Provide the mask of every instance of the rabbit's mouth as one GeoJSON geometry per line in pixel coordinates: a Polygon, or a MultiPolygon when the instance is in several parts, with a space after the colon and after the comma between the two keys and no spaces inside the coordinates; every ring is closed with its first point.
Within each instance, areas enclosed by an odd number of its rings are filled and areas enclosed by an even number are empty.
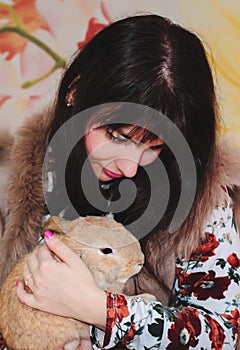
{"type": "Polygon", "coordinates": [[[139,263],[139,264],[134,265],[132,269],[133,270],[129,272],[128,276],[124,277],[126,278],[121,278],[116,281],[119,283],[123,283],[125,284],[129,278],[139,273],[143,266],[143,263],[139,263]]]}
{"type": "Polygon", "coordinates": [[[129,278],[128,276],[127,278],[119,279],[115,282],[119,283],[123,284],[126,283],[129,278]]]}
{"type": "Polygon", "coordinates": [[[143,267],[143,263],[138,263],[138,264],[134,266],[134,271],[130,277],[140,272],[143,267]]]}

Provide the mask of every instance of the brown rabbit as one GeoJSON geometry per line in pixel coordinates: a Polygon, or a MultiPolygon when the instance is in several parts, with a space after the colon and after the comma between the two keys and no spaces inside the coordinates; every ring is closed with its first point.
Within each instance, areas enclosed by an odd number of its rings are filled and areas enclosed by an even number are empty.
{"type": "MultiPolygon", "coordinates": [[[[111,219],[104,217],[88,217],[67,221],[58,217],[53,217],[49,219],[44,227],[44,231],[48,229],[58,233],[63,242],[67,244],[70,248],[80,256],[92,272],[97,284],[102,288],[117,292],[121,292],[123,286],[127,279],[140,271],[143,265],[144,257],[137,239],[120,224],[111,219]]],[[[81,338],[89,338],[89,326],[79,321],[69,318],[58,316],[40,311],[27,306],[20,302],[16,294],[16,281],[22,280],[23,271],[23,267],[29,254],[19,263],[18,263],[10,273],[3,285],[0,296],[0,328],[5,339],[10,349],[27,350],[55,350],[59,349],[70,350],[76,350],[80,342],[81,338]]]]}

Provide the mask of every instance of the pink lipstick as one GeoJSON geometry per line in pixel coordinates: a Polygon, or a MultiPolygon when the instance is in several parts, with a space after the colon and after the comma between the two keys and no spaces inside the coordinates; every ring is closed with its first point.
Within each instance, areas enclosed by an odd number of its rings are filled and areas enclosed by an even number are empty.
{"type": "Polygon", "coordinates": [[[102,169],[103,171],[108,177],[113,178],[120,178],[124,176],[121,174],[117,174],[113,172],[112,172],[109,170],[105,168],[102,169]]]}

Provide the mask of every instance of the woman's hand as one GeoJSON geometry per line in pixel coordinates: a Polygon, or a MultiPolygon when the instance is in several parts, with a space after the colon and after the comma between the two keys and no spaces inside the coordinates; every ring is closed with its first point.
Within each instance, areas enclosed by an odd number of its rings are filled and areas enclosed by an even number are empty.
{"type": "Polygon", "coordinates": [[[90,324],[95,325],[103,329],[105,328],[106,318],[106,296],[104,291],[97,286],[91,273],[79,257],[68,247],[55,236],[48,232],[45,236],[46,245],[40,246],[28,259],[24,267],[24,271],[23,278],[27,283],[33,294],[27,293],[24,289],[23,283],[19,282],[17,289],[17,294],[21,302],[38,309],[59,315],[74,318],[90,324]],[[58,262],[52,257],[51,252],[60,258],[62,262],[58,262]]]}

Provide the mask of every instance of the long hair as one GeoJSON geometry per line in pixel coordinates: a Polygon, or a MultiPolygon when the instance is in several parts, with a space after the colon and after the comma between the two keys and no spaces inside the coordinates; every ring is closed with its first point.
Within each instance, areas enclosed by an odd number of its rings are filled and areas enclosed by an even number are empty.
{"type": "MultiPolygon", "coordinates": [[[[217,112],[213,78],[203,45],[199,38],[194,34],[165,18],[155,15],[142,15],[128,18],[117,21],[107,27],[100,32],[72,59],[63,76],[56,101],[55,116],[51,126],[50,140],[61,126],[74,115],[91,107],[107,103],[118,102],[129,102],[147,106],[162,113],[177,126],[185,138],[191,150],[195,163],[197,175],[196,199],[200,197],[204,188],[208,166],[212,161],[214,155],[217,112]],[[73,94],[74,102],[72,108],[66,107],[66,100],[70,90],[73,94]]],[[[84,195],[80,175],[87,156],[83,137],[71,152],[66,170],[66,181],[69,197],[74,207],[80,215],[102,215],[105,211],[94,207],[84,195]]],[[[181,180],[177,162],[167,145],[159,156],[165,167],[168,174],[170,186],[170,196],[167,208],[162,218],[152,231],[159,231],[167,229],[176,208],[181,190],[181,180]]],[[[151,185],[144,170],[140,167],[136,175],[133,179],[137,189],[137,195],[133,203],[125,210],[115,215],[115,219],[126,225],[136,220],[145,210],[149,202],[151,194],[151,185]]],[[[117,200],[119,196],[119,184],[122,180],[113,180],[109,189],[104,192],[104,196],[112,200],[117,200]]],[[[159,177],[159,186],[153,190],[157,199],[161,199],[164,189],[159,177]]],[[[108,119],[111,127],[116,128],[117,122],[114,118],[115,114],[110,112],[108,119]]],[[[62,144],[63,152],[68,149],[66,135],[63,135],[62,144]]],[[[89,165],[87,178],[90,182],[94,175],[89,165]]],[[[134,125],[139,121],[129,116],[130,124],[134,125]]],[[[98,116],[98,121],[104,121],[106,114],[98,116]]],[[[154,206],[148,220],[155,215],[154,206]]],[[[154,128],[154,117],[150,120],[154,128]]],[[[149,132],[149,139],[153,136],[149,132]]],[[[87,122],[82,127],[86,127],[87,122]]]]}

